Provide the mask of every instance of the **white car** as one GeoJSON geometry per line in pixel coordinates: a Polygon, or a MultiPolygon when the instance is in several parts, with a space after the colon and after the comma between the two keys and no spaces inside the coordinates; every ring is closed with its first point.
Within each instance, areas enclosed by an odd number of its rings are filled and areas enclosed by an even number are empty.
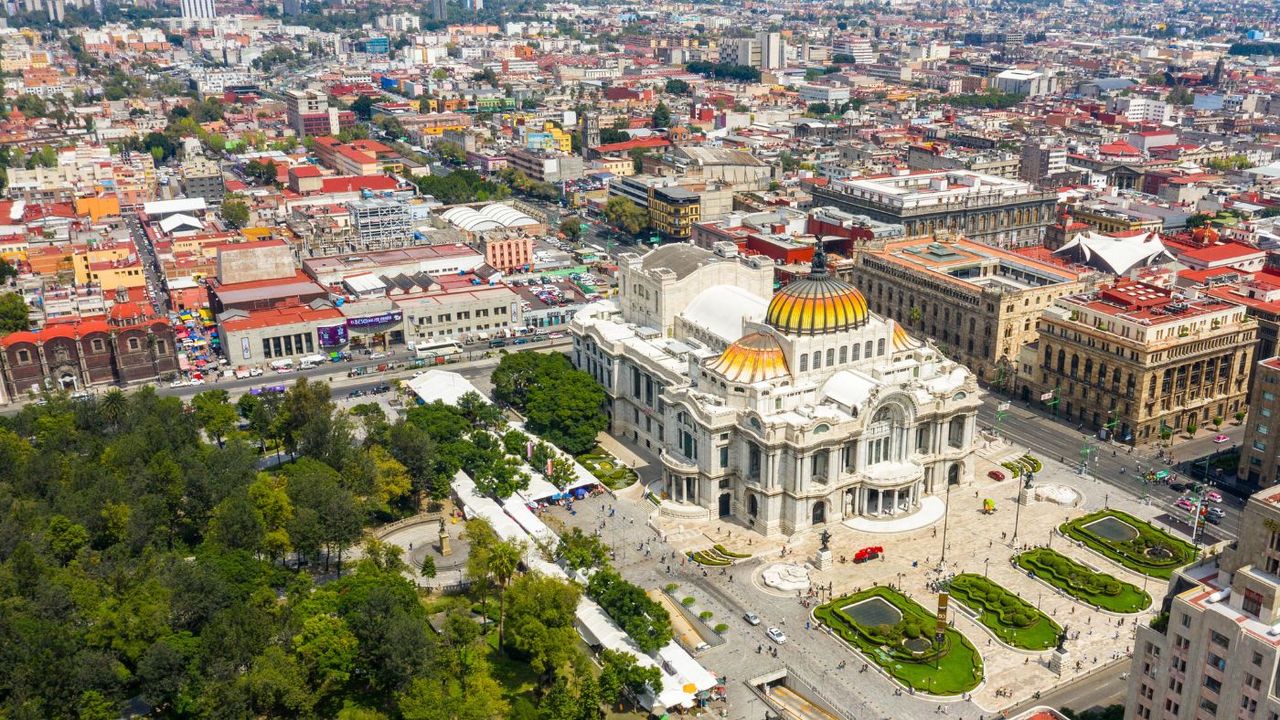
{"type": "Polygon", "coordinates": [[[248,374],[252,377],[257,377],[263,375],[263,370],[259,367],[251,367],[248,374]]]}
{"type": "Polygon", "coordinates": [[[753,626],[759,625],[761,621],[757,614],[752,612],[748,612],[744,614],[743,619],[749,624],[753,626]]]}
{"type": "Polygon", "coordinates": [[[784,644],[787,640],[786,634],[776,627],[768,627],[765,634],[773,641],[778,644],[784,644]]]}

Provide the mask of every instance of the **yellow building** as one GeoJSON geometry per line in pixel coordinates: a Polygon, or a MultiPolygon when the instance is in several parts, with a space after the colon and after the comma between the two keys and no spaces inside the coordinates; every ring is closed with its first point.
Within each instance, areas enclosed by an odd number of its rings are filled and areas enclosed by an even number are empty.
{"type": "Polygon", "coordinates": [[[143,267],[134,247],[130,242],[106,246],[97,247],[91,246],[77,248],[72,258],[76,281],[80,285],[91,283],[98,284],[105,292],[123,288],[139,288],[145,285],[146,279],[143,267]]]}
{"type": "Polygon", "coordinates": [[[650,187],[648,208],[652,227],[659,233],[668,238],[687,241],[691,236],[694,225],[700,221],[701,202],[697,194],[680,187],[650,187]]]}

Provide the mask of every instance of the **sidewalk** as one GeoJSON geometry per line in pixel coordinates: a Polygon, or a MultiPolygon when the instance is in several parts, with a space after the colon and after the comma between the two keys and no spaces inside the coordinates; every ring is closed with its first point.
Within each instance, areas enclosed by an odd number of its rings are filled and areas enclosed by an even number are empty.
{"type": "Polygon", "coordinates": [[[597,442],[606,450],[619,460],[622,464],[635,470],[643,485],[647,487],[651,482],[661,479],[661,470],[656,464],[656,460],[651,462],[642,455],[642,451],[631,443],[614,437],[606,431],[602,431],[597,436],[597,442]]]}

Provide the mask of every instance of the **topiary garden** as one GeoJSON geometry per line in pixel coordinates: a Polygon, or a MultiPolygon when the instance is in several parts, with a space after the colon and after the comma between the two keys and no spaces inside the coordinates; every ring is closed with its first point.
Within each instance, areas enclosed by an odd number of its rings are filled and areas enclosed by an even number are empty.
{"type": "Polygon", "coordinates": [[[1117,579],[1107,574],[1094,571],[1051,549],[1045,548],[1036,548],[1019,554],[1015,559],[1017,565],[1036,577],[1076,598],[1100,609],[1118,613],[1136,613],[1150,606],[1151,598],[1146,592],[1134,585],[1117,579]]]}
{"type": "Polygon", "coordinates": [[[970,691],[980,683],[983,677],[982,659],[976,648],[957,630],[947,627],[939,644],[934,638],[936,616],[903,594],[886,587],[876,587],[854,594],[840,597],[814,609],[814,616],[901,683],[917,690],[937,695],[956,695],[970,691]],[[872,598],[881,598],[901,614],[901,619],[893,625],[864,625],[856,621],[845,609],[872,598]]]}
{"type": "Polygon", "coordinates": [[[985,577],[976,574],[964,573],[954,577],[949,584],[951,595],[979,614],[979,621],[988,628],[1003,642],[1016,648],[1027,650],[1041,650],[1053,647],[1061,627],[1046,615],[1018,596],[985,577]]]}
{"type": "Polygon", "coordinates": [[[624,466],[611,454],[599,446],[595,446],[592,450],[577,457],[577,461],[598,479],[612,489],[622,489],[635,483],[639,478],[633,469],[624,466]]]}
{"type": "Polygon", "coordinates": [[[1194,546],[1148,523],[1120,511],[1107,509],[1089,514],[1063,524],[1059,529],[1063,535],[1082,542],[1092,550],[1134,571],[1150,577],[1168,579],[1174,570],[1194,561],[1198,553],[1194,546]],[[1109,535],[1099,531],[1109,519],[1111,525],[1122,523],[1132,530],[1132,535],[1123,540],[1120,534],[1109,535]]]}

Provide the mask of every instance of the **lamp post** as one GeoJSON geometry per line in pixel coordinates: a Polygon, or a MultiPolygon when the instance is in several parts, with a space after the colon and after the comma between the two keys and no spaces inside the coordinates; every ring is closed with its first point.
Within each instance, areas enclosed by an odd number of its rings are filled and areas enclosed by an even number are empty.
{"type": "Polygon", "coordinates": [[[940,556],[939,568],[945,566],[945,559],[947,547],[947,538],[949,514],[949,498],[951,490],[951,484],[949,478],[944,481],[947,482],[947,489],[945,494],[944,507],[944,529],[942,539],[942,550],[940,556]]]}
{"type": "Polygon", "coordinates": [[[988,577],[989,557],[984,559],[984,577],[988,577]]]}

